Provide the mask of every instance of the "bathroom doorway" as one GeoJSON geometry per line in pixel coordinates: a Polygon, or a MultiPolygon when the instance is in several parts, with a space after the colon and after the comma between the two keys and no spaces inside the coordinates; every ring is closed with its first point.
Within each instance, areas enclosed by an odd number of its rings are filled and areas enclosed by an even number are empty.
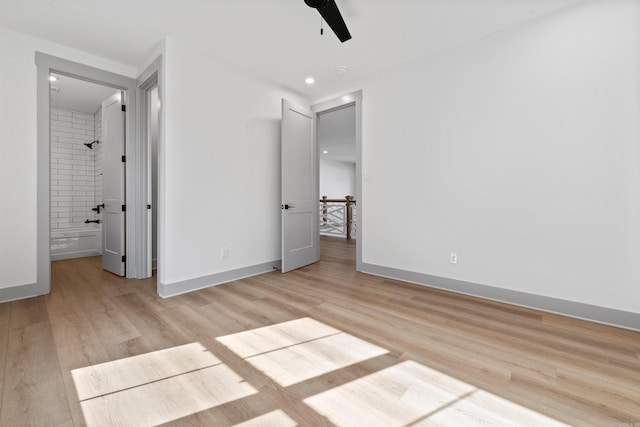
{"type": "MultiPolygon", "coordinates": [[[[39,52],[35,52],[35,61],[37,69],[37,167],[39,172],[37,179],[37,276],[35,285],[29,290],[29,295],[43,295],[51,292],[51,191],[52,181],[50,172],[51,168],[51,88],[52,84],[51,75],[64,76],[110,88],[115,92],[119,90],[124,99],[126,108],[122,109],[125,122],[124,134],[128,143],[125,147],[125,153],[121,160],[124,164],[125,178],[128,178],[138,161],[135,149],[137,129],[136,114],[136,83],[135,79],[94,67],[39,52]]],[[[125,223],[127,240],[124,247],[126,254],[135,253],[137,241],[131,232],[137,226],[133,220],[125,223]]],[[[137,264],[134,256],[132,260],[126,259],[126,277],[135,277],[137,264]]],[[[139,208],[135,203],[128,206],[123,206],[121,212],[126,211],[127,217],[136,217],[139,208]]],[[[123,179],[127,196],[136,192],[131,179],[123,179]]],[[[94,143],[93,150],[100,143],[94,143]]],[[[81,205],[75,208],[84,209],[81,205]]]]}
{"type": "Polygon", "coordinates": [[[103,101],[115,95],[120,96],[120,91],[114,88],[86,81],[58,73],[52,72],[49,77],[50,83],[50,200],[51,260],[57,260],[102,255],[104,240],[103,235],[104,213],[103,182],[104,170],[103,101]]]}

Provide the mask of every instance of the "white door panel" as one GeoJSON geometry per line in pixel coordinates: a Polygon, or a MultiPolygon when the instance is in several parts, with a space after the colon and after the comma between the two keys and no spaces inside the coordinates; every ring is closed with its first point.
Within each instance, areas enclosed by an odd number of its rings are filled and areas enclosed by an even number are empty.
{"type": "Polygon", "coordinates": [[[316,114],[307,109],[296,105],[283,99],[282,104],[282,133],[281,137],[282,167],[282,272],[293,270],[315,262],[319,260],[318,207],[318,160],[315,134],[316,130],[316,114]]]}
{"type": "Polygon", "coordinates": [[[125,202],[125,172],[122,157],[125,152],[125,114],[122,110],[123,93],[119,92],[102,102],[103,195],[104,205],[102,228],[103,232],[103,245],[102,268],[122,277],[125,273],[125,263],[123,259],[125,252],[125,213],[123,209],[125,202]]]}

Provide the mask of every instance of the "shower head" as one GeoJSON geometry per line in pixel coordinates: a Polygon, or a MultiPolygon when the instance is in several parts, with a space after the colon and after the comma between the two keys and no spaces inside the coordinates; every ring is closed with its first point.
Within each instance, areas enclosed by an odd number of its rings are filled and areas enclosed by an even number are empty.
{"type": "Polygon", "coordinates": [[[91,149],[93,149],[93,145],[99,143],[99,140],[95,140],[89,143],[84,143],[84,145],[91,149]]]}

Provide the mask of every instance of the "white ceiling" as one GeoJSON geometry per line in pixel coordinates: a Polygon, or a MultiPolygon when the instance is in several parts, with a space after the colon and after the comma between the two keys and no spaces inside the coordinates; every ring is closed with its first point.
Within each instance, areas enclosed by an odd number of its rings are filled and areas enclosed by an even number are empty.
{"type": "Polygon", "coordinates": [[[275,83],[307,95],[313,100],[358,88],[363,78],[389,68],[405,64],[569,6],[586,0],[336,0],[354,39],[341,44],[328,28],[323,36],[319,35],[320,17],[316,11],[306,6],[302,0],[0,0],[0,26],[92,53],[137,68],[164,37],[196,37],[204,42],[198,48],[203,52],[235,66],[241,67],[275,83]],[[316,78],[316,85],[308,86],[302,82],[310,74],[316,78]],[[337,66],[346,65],[350,71],[339,75],[337,66]]]}
{"type": "Polygon", "coordinates": [[[336,160],[351,163],[356,163],[356,147],[355,134],[356,130],[355,113],[355,106],[352,105],[347,107],[325,113],[318,114],[318,129],[317,133],[318,143],[321,159],[336,160]]]}

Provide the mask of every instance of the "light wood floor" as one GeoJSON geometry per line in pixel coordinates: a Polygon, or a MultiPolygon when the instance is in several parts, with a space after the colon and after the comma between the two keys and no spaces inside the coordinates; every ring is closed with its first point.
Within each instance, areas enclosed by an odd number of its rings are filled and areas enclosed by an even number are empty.
{"type": "Polygon", "coordinates": [[[640,333],[440,291],[355,272],[353,242],[323,237],[321,262],[285,275],[275,272],[163,300],[155,294],[155,280],[124,280],[101,270],[99,257],[52,262],[52,294],[0,305],[0,426],[167,425],[363,425],[551,425],[554,424],[640,427],[640,333]]]}

